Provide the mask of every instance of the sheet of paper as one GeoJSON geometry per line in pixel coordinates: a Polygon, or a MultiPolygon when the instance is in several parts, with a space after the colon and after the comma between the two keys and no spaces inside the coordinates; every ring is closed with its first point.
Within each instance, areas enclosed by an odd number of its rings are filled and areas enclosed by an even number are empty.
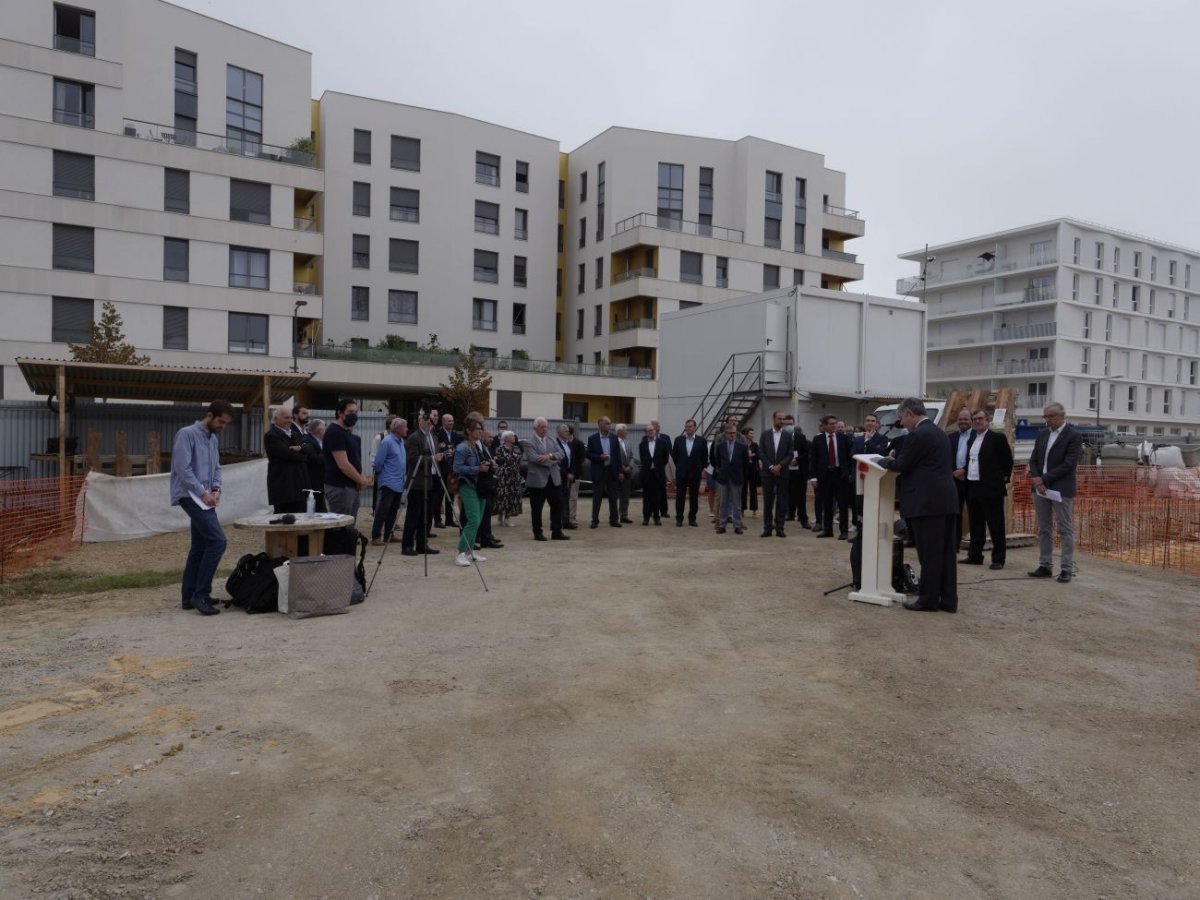
{"type": "Polygon", "coordinates": [[[214,508],[210,505],[205,503],[198,495],[193,492],[189,492],[189,495],[194,502],[203,510],[208,510],[214,508]]]}
{"type": "Polygon", "coordinates": [[[1063,499],[1061,492],[1051,489],[1047,489],[1045,492],[1044,497],[1052,502],[1061,503],[1063,499]]]}

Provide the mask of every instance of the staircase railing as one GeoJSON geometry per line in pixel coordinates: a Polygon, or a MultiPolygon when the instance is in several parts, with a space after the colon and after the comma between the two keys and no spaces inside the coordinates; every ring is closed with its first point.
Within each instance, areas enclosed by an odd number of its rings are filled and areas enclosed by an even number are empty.
{"type": "Polygon", "coordinates": [[[709,436],[734,396],[762,392],[765,386],[764,358],[761,352],[732,353],[707,391],[691,418],[695,420],[700,434],[709,436]]]}

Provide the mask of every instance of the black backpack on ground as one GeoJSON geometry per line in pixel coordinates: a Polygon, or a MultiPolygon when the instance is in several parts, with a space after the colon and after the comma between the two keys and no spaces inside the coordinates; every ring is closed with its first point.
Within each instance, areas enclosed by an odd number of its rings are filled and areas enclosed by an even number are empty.
{"type": "MultiPolygon", "coordinates": [[[[892,589],[898,593],[911,594],[919,594],[919,582],[911,566],[903,560],[904,540],[898,537],[893,539],[892,578],[892,589]]],[[[857,590],[861,587],[862,551],[862,534],[861,527],[851,542],[850,555],[850,562],[852,573],[852,583],[857,590]]]]}
{"type": "Polygon", "coordinates": [[[326,530],[324,542],[324,556],[346,555],[357,557],[354,569],[355,578],[361,590],[355,592],[351,601],[352,605],[363,601],[366,584],[365,567],[365,558],[369,541],[367,537],[353,527],[326,530]]]}
{"type": "Polygon", "coordinates": [[[248,613],[278,612],[278,582],[274,574],[275,569],[287,561],[286,557],[272,558],[263,552],[256,554],[246,554],[239,561],[226,583],[226,589],[231,598],[225,604],[227,610],[232,604],[242,608],[248,613]]]}

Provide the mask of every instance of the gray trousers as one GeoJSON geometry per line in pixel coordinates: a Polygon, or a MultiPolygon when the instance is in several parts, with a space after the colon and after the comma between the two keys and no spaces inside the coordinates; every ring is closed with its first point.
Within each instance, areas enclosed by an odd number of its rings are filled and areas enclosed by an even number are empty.
{"type": "Polygon", "coordinates": [[[568,523],[573,525],[577,525],[577,511],[579,491],[579,482],[576,480],[571,482],[568,493],[566,515],[563,517],[564,523],[568,523]]]}
{"type": "Polygon", "coordinates": [[[1057,503],[1046,499],[1034,491],[1034,506],[1038,527],[1039,566],[1052,568],[1054,543],[1053,528],[1056,520],[1061,548],[1061,571],[1076,574],[1073,560],[1075,545],[1075,531],[1073,523],[1073,510],[1074,498],[1066,498],[1057,503]]]}
{"type": "Polygon", "coordinates": [[[740,485],[728,483],[720,486],[718,497],[719,502],[717,524],[717,528],[724,528],[727,522],[732,522],[736,528],[742,528],[740,485]]]}
{"type": "Polygon", "coordinates": [[[326,501],[330,512],[345,515],[356,517],[359,505],[359,488],[349,486],[337,486],[326,483],[324,487],[326,501]]]}

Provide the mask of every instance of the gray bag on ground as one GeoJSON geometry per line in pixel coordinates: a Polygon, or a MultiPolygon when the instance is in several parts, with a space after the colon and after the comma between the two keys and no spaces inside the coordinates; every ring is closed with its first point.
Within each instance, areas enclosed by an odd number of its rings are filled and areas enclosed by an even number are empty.
{"type": "Polygon", "coordinates": [[[352,556],[341,555],[297,558],[290,560],[288,582],[288,617],[295,619],[346,613],[351,602],[351,595],[356,583],[354,572],[354,560],[352,556]]]}

